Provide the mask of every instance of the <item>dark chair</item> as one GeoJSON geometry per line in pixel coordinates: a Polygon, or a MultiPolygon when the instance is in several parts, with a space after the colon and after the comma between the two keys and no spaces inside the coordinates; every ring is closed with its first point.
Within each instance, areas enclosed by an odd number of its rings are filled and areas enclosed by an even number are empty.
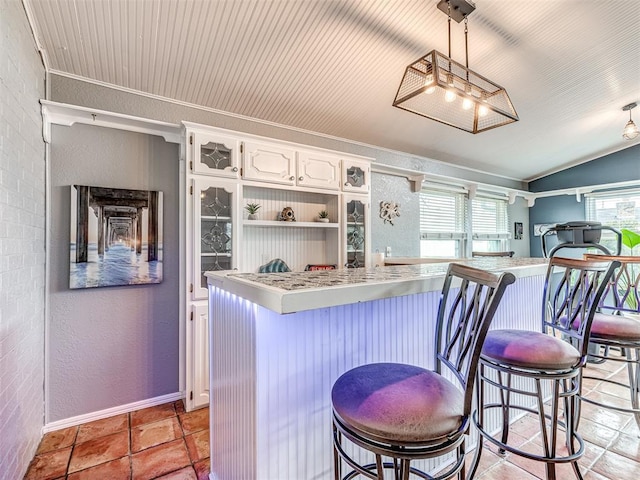
{"type": "Polygon", "coordinates": [[[393,363],[379,363],[360,366],[346,372],[335,383],[332,390],[334,469],[335,479],[351,479],[360,475],[374,479],[383,480],[385,469],[394,471],[394,479],[407,480],[410,474],[423,478],[433,478],[411,464],[413,460],[435,458],[454,451],[458,454],[453,465],[435,479],[445,479],[457,474],[464,479],[465,436],[468,432],[473,396],[473,385],[482,343],[506,287],[516,280],[512,273],[498,275],[460,264],[451,264],[446,275],[438,310],[435,337],[435,371],[412,365],[393,363]],[[372,452],[375,459],[374,463],[358,464],[362,449],[372,452]],[[343,474],[344,462],[349,466],[349,472],[343,474]]]}
{"type": "Polygon", "coordinates": [[[482,452],[484,439],[496,445],[501,453],[508,452],[545,463],[547,480],[556,479],[556,464],[571,463],[577,478],[582,478],[576,461],[584,454],[584,442],[576,430],[582,367],[586,364],[589,333],[598,304],[613,273],[619,263],[581,260],[553,257],[549,261],[543,294],[542,313],[542,331],[511,330],[507,329],[491,330],[486,337],[479,362],[477,392],[477,410],[473,418],[480,436],[470,471],[472,478],[477,468],[482,452]],[[509,424],[514,414],[535,413],[540,421],[542,445],[540,454],[516,448],[509,443],[509,424]],[[564,456],[557,451],[558,436],[564,431],[568,453],[564,456]],[[499,425],[484,424],[490,413],[499,425]],[[496,402],[487,402],[486,393],[492,393],[496,402]],[[498,434],[491,433],[498,426],[498,434]],[[558,410],[562,403],[562,413],[558,410]]]}
{"type": "MultiPolygon", "coordinates": [[[[596,378],[599,380],[623,387],[629,390],[630,400],[630,408],[621,407],[594,400],[587,395],[580,395],[583,401],[605,408],[633,414],[640,429],[640,267],[640,256],[616,256],[585,254],[583,258],[591,260],[616,261],[620,262],[620,267],[610,279],[600,303],[600,312],[596,313],[591,329],[590,344],[590,360],[595,358],[595,363],[606,361],[621,362],[627,364],[628,385],[609,378],[596,378]]],[[[586,368],[582,378],[595,378],[588,375],[590,369],[586,368]]]]}
{"type": "Polygon", "coordinates": [[[514,251],[509,251],[491,252],[487,252],[473,251],[472,253],[472,257],[513,257],[514,253],[514,251]]]}
{"type": "Polygon", "coordinates": [[[603,230],[611,232],[616,236],[616,248],[614,254],[616,255],[620,254],[622,243],[622,235],[620,231],[608,226],[602,226],[600,222],[580,221],[575,221],[562,224],[557,224],[547,229],[542,233],[541,238],[543,256],[547,258],[556,255],[558,251],[565,248],[574,249],[597,249],[607,255],[613,254],[609,249],[600,243],[603,230]],[[548,241],[553,238],[554,242],[548,241]],[[555,246],[551,246],[555,241],[555,246]]]}

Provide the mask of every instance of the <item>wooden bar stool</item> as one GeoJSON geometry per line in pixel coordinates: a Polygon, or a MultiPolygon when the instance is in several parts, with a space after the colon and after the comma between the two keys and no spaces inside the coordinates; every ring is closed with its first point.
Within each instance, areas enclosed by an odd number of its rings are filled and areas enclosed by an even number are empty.
{"type": "Polygon", "coordinates": [[[512,273],[498,275],[463,265],[451,264],[446,275],[439,306],[435,336],[435,371],[412,365],[392,363],[367,364],[347,371],[334,384],[332,391],[334,461],[335,480],[346,480],[361,476],[377,480],[383,480],[385,471],[393,470],[395,480],[408,480],[411,475],[421,478],[448,478],[457,474],[464,479],[465,435],[468,431],[473,397],[473,385],[482,343],[506,287],[516,280],[512,273]],[[432,477],[410,463],[415,460],[439,457],[450,452],[456,452],[455,462],[445,473],[432,477]],[[344,462],[350,470],[343,475],[344,462]]]}
{"type": "Polygon", "coordinates": [[[576,430],[582,366],[586,363],[589,331],[600,300],[618,262],[599,262],[553,257],[549,261],[543,295],[542,331],[492,330],[486,336],[479,362],[477,392],[477,407],[473,420],[480,434],[473,461],[470,468],[470,479],[475,474],[482,452],[484,439],[496,445],[501,453],[508,452],[545,463],[547,480],[556,480],[556,464],[571,463],[576,477],[582,478],[576,461],[584,454],[584,442],[576,430]],[[537,414],[541,432],[542,445],[540,454],[522,450],[509,444],[509,426],[514,414],[537,414]],[[568,453],[564,456],[557,452],[557,441],[563,430],[568,453]],[[488,414],[497,415],[499,435],[493,434],[488,421],[485,425],[488,414]],[[486,401],[487,386],[491,386],[499,401],[491,403],[486,401]]]}
{"type": "MultiPolygon", "coordinates": [[[[632,414],[640,430],[640,265],[640,256],[617,256],[585,254],[584,258],[588,260],[617,261],[621,263],[620,267],[608,282],[607,288],[600,302],[600,311],[595,314],[591,330],[589,355],[602,361],[613,361],[626,363],[628,375],[628,384],[605,378],[597,378],[597,380],[624,387],[629,390],[630,400],[630,408],[624,408],[595,400],[586,395],[580,395],[583,401],[608,409],[632,414]]],[[[589,367],[583,373],[583,378],[596,378],[588,375],[589,367]]]]}

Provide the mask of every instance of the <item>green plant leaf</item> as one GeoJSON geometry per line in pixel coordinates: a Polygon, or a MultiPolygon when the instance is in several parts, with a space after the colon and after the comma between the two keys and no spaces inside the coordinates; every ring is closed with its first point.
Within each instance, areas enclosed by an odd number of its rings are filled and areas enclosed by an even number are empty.
{"type": "Polygon", "coordinates": [[[622,243],[627,247],[631,249],[640,244],[640,234],[630,230],[626,229],[621,229],[622,237],[622,243]]]}

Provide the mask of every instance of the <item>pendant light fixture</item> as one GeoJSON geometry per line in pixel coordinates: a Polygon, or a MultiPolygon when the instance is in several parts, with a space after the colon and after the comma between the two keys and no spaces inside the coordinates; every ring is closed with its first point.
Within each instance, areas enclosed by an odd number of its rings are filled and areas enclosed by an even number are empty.
{"type": "Polygon", "coordinates": [[[400,108],[425,117],[475,134],[517,121],[518,116],[505,89],[468,68],[468,15],[475,10],[475,5],[469,0],[441,0],[437,7],[448,15],[448,56],[434,50],[414,62],[407,67],[394,101],[393,106],[400,108]],[[465,28],[465,66],[451,59],[451,18],[459,23],[464,20],[465,28]]]}
{"type": "Polygon", "coordinates": [[[622,108],[623,111],[629,111],[629,120],[626,125],[623,131],[623,138],[626,140],[631,140],[637,137],[640,133],[638,128],[633,121],[631,117],[631,110],[637,106],[636,102],[627,105],[622,108]]]}

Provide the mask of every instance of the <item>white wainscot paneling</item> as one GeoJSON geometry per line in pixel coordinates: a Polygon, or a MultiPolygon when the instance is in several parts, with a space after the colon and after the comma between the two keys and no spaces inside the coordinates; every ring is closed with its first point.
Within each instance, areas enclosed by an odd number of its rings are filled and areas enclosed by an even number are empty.
{"type": "MultiPolygon", "coordinates": [[[[332,450],[330,392],[335,379],[349,369],[367,363],[384,361],[411,363],[429,368],[433,366],[435,319],[440,293],[434,292],[281,315],[210,286],[212,296],[210,302],[212,325],[212,356],[211,445],[212,471],[218,480],[241,479],[281,480],[332,479],[332,450]]],[[[540,296],[542,291],[541,277],[521,278],[506,294],[495,319],[495,327],[538,328],[540,304],[522,300],[540,296]]],[[[440,468],[435,460],[420,465],[428,471],[440,468]]],[[[497,426],[497,418],[486,420],[497,426]]]]}
{"type": "Polygon", "coordinates": [[[243,241],[243,263],[249,267],[249,271],[257,271],[257,267],[277,258],[283,259],[292,271],[302,271],[307,264],[324,264],[328,263],[335,264],[337,260],[337,248],[334,243],[327,242],[327,235],[336,235],[337,231],[330,231],[326,229],[275,227],[253,227],[245,230],[243,241]]]}
{"type": "MultiPolygon", "coordinates": [[[[281,315],[211,286],[210,309],[212,353],[211,442],[211,468],[217,480],[248,479],[272,480],[332,479],[331,389],[336,379],[344,372],[359,365],[376,362],[403,362],[431,368],[433,364],[435,321],[440,292],[432,292],[281,315]]],[[[540,299],[542,288],[542,276],[520,278],[507,290],[494,320],[493,328],[539,329],[540,299]]],[[[427,471],[436,471],[442,464],[433,460],[415,464],[427,471]]],[[[487,425],[497,428],[500,420],[494,415],[485,419],[487,425]]]]}
{"type": "Polygon", "coordinates": [[[438,294],[425,294],[281,315],[220,291],[214,301],[213,343],[212,450],[212,469],[218,479],[278,479],[331,478],[332,465],[330,392],[333,383],[343,372],[358,365],[378,361],[406,362],[421,365],[432,365],[433,327],[425,318],[436,316],[438,294]],[[254,456],[246,446],[256,444],[254,456]]]}
{"type": "Polygon", "coordinates": [[[243,195],[246,203],[258,203],[262,206],[258,213],[259,220],[270,220],[274,221],[278,220],[278,216],[285,207],[291,207],[294,211],[297,222],[310,222],[314,221],[320,210],[328,210],[332,222],[337,222],[338,208],[338,196],[335,194],[323,194],[273,188],[245,187],[243,195]]]}

